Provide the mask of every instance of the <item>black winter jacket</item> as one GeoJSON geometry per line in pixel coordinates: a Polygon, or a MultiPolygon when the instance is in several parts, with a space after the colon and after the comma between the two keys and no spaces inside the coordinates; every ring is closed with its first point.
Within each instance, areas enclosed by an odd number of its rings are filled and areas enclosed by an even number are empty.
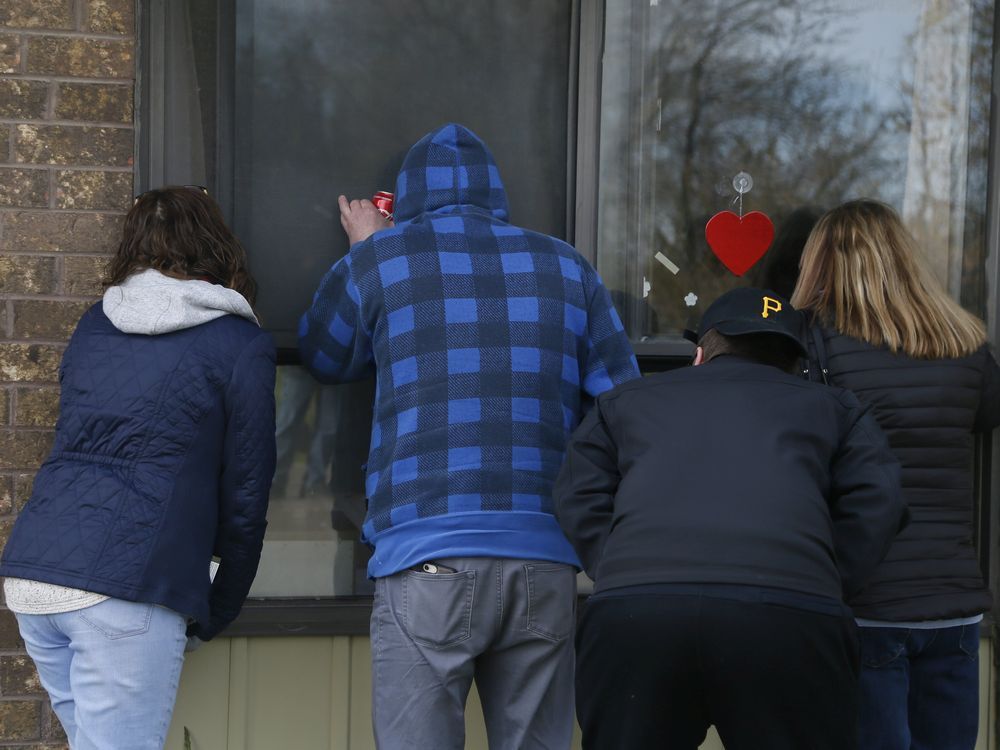
{"type": "Polygon", "coordinates": [[[573,436],[553,494],[557,517],[599,590],[654,583],[732,584],[776,588],[837,599],[858,589],[883,556],[906,511],[899,485],[899,467],[878,427],[850,392],[810,383],[773,367],[725,355],[708,363],[632,381],[602,395],[573,436]]]}
{"type": "MultiPolygon", "coordinates": [[[[969,356],[956,359],[919,360],[879,348],[829,329],[821,329],[831,385],[851,389],[862,403],[869,404],[902,466],[902,483],[912,522],[895,540],[867,586],[849,602],[857,617],[885,621],[929,621],[975,615],[990,610],[992,597],[984,585],[974,545],[972,523],[974,480],[972,467],[976,432],[988,432],[1000,424],[1000,369],[986,346],[969,356]]],[[[818,372],[815,344],[811,341],[812,374],[818,372]]]]}

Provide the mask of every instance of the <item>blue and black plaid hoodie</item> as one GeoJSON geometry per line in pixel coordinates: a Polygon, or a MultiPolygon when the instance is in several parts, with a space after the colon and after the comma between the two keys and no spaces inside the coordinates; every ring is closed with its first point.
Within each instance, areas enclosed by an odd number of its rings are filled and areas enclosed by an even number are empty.
{"type": "Polygon", "coordinates": [[[354,245],[327,273],[300,324],[299,341],[304,363],[323,383],[360,379],[376,369],[377,384],[366,486],[369,503],[363,534],[376,550],[368,567],[371,577],[382,577],[430,559],[449,557],[494,557],[547,560],[580,565],[554,517],[550,495],[569,435],[580,420],[582,402],[640,374],[624,329],[596,272],[571,246],[554,238],[508,224],[507,198],[495,163],[484,143],[466,128],[451,123],[425,136],[408,152],[396,184],[395,226],[354,245]]]}

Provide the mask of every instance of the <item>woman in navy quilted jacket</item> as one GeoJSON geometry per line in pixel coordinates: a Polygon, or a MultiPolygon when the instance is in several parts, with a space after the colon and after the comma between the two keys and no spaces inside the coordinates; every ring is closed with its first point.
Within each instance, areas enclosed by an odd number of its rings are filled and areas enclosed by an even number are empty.
{"type": "Polygon", "coordinates": [[[862,200],[845,204],[822,216],[807,241],[792,304],[812,311],[816,321],[811,372],[826,370],[830,383],[853,390],[862,403],[869,403],[902,466],[902,482],[912,522],[897,537],[869,584],[850,602],[860,629],[862,702],[860,728],[862,750],[924,748],[936,750],[972,750],[977,737],[979,623],[991,604],[973,543],[974,461],[975,433],[987,433],[1000,424],[1000,369],[988,348],[984,324],[953,301],[919,263],[914,241],[893,209],[876,201],[862,200]]]}
{"type": "Polygon", "coordinates": [[[226,226],[216,203],[200,188],[174,187],[143,193],[126,217],[123,238],[111,263],[104,298],[84,314],[66,349],[60,369],[61,401],[53,451],[35,478],[32,496],[18,518],[0,563],[7,606],[16,614],[21,633],[73,750],[162,748],[170,722],[187,638],[209,640],[238,614],[256,572],[264,533],[266,505],[274,466],[274,351],[270,335],[260,329],[251,307],[256,292],[243,249],[226,226]]]}

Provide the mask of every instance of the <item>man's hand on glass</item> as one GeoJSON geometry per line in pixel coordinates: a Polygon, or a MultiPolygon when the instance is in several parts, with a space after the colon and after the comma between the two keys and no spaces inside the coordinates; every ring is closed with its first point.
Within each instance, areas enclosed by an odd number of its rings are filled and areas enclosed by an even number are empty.
{"type": "Polygon", "coordinates": [[[364,199],[348,201],[344,195],[340,195],[338,199],[341,223],[348,236],[351,245],[366,239],[376,232],[392,227],[394,224],[383,216],[370,200],[364,199]]]}

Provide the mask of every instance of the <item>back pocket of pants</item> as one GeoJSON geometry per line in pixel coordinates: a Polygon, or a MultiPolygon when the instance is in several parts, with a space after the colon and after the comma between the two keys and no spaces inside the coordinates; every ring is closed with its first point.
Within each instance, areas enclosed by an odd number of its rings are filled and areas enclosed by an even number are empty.
{"type": "Polygon", "coordinates": [[[978,622],[961,626],[959,633],[959,648],[964,655],[971,661],[977,660],[980,647],[980,626],[978,622]]]}
{"type": "Polygon", "coordinates": [[[860,649],[861,662],[864,667],[876,669],[886,667],[904,654],[910,630],[902,628],[876,627],[860,627],[858,630],[860,649]]]}
{"type": "Polygon", "coordinates": [[[528,600],[527,615],[527,630],[550,640],[559,641],[565,638],[573,632],[575,622],[576,576],[575,570],[568,564],[524,564],[528,600]]]}
{"type": "Polygon", "coordinates": [[[475,593],[476,571],[463,571],[455,573],[426,574],[415,572],[404,573],[402,581],[402,602],[403,620],[409,636],[418,643],[434,648],[444,648],[468,639],[471,635],[472,607],[475,593]]]}
{"type": "Polygon", "coordinates": [[[80,617],[93,628],[112,640],[143,634],[148,631],[152,615],[153,604],[127,601],[112,598],[78,611],[80,617]]]}

